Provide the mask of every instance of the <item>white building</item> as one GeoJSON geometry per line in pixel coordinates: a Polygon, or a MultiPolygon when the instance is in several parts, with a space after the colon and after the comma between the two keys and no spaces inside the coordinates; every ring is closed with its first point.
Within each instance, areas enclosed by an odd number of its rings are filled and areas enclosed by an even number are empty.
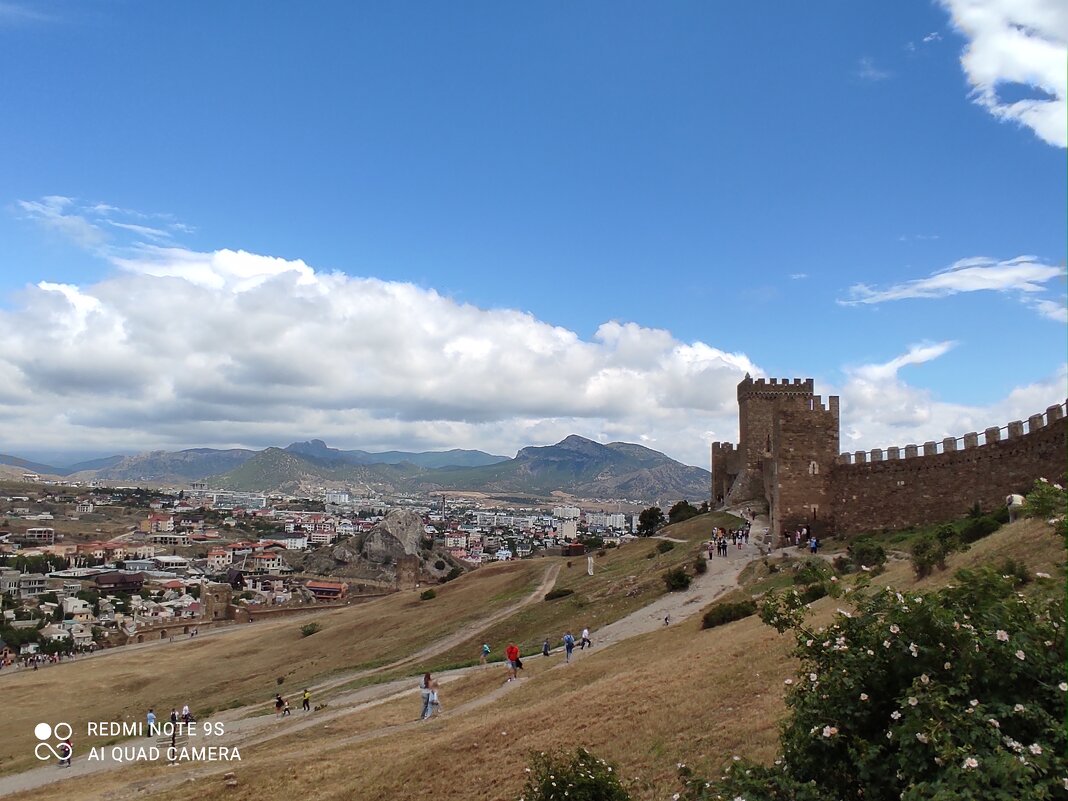
{"type": "Polygon", "coordinates": [[[228,569],[231,563],[230,553],[222,548],[212,548],[207,555],[207,568],[210,573],[217,573],[228,569]]]}
{"type": "Polygon", "coordinates": [[[577,528],[577,520],[572,519],[570,520],[564,520],[559,522],[556,531],[556,535],[557,539],[572,541],[576,539],[578,535],[577,528]]]}

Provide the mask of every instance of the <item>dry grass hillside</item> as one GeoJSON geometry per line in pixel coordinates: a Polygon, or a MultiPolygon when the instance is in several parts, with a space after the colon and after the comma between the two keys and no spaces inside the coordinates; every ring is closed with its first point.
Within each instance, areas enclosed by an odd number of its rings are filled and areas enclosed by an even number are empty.
{"type": "MultiPolygon", "coordinates": [[[[266,722],[271,736],[242,747],[242,762],[235,767],[135,767],[94,775],[74,790],[59,783],[31,791],[36,801],[90,797],[187,799],[193,791],[201,801],[287,797],[317,799],[515,799],[531,751],[582,746],[618,764],[627,780],[635,779],[633,798],[662,799],[677,791],[676,766],[680,761],[712,776],[735,754],[768,761],[775,754],[778,722],[783,713],[783,683],[796,669],[789,652],[791,641],[752,617],[710,630],[701,630],[699,616],[688,621],[588,652],[569,666],[557,655],[528,657],[524,680],[505,685],[501,666],[465,671],[441,688],[445,712],[439,719],[417,724],[418,692],[404,685],[375,705],[356,708],[300,729],[301,717],[266,722]],[[226,787],[222,771],[235,770],[238,786],[226,787]]],[[[1066,570],[1063,544],[1040,522],[1027,521],[1006,527],[949,559],[949,569],[917,583],[908,562],[893,562],[873,583],[878,586],[935,588],[950,581],[954,570],[1014,558],[1036,571],[1049,572],[1054,578],[1039,585],[1063,584],[1066,570]]],[[[236,637],[218,639],[234,662],[235,674],[251,669],[236,637]]],[[[846,601],[827,598],[813,605],[815,617],[827,619],[846,601]]],[[[11,727],[18,732],[54,704],[44,704],[11,727]]],[[[621,576],[644,555],[619,553],[621,576]]],[[[438,607],[436,622],[444,629],[457,627],[444,622],[444,607],[438,607]]],[[[276,648],[292,651],[293,643],[280,639],[276,648]]],[[[79,682],[80,692],[91,693],[92,681],[79,682]]],[[[465,582],[474,585],[476,574],[457,583],[457,595],[465,582]]],[[[583,582],[562,572],[560,581],[583,582]]],[[[204,671],[227,670],[205,663],[204,671]]]]}

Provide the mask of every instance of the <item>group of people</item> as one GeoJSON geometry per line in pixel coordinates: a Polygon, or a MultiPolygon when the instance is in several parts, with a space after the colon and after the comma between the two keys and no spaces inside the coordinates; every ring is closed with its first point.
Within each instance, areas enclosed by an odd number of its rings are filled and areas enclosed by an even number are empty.
{"type": "Polygon", "coordinates": [[[807,548],[811,554],[817,554],[821,544],[818,538],[813,534],[808,526],[804,525],[796,528],[792,533],[784,533],[782,547],[785,548],[789,547],[792,541],[793,546],[797,548],[807,548]]]}
{"type": "Polygon", "coordinates": [[[76,659],[76,652],[71,652],[67,653],[61,653],[47,654],[39,653],[33,654],[8,662],[0,658],[0,670],[5,667],[38,670],[40,667],[58,664],[62,661],[68,661],[76,659]]]}
{"type": "MultiPolygon", "coordinates": [[[[280,694],[276,694],[274,702],[275,712],[280,718],[292,715],[289,701],[280,694]]],[[[305,688],[302,694],[302,709],[306,712],[311,710],[310,700],[311,696],[309,689],[305,688]]]]}
{"type": "MultiPolygon", "coordinates": [[[[419,685],[422,702],[420,719],[425,720],[441,709],[438,693],[439,684],[429,672],[424,674],[419,685]]],[[[593,645],[588,627],[582,629],[578,638],[568,629],[562,637],[566,663],[570,663],[576,644],[581,651],[593,645]]],[[[507,672],[507,682],[517,681],[518,672],[524,668],[519,646],[514,642],[509,642],[505,649],[505,664],[507,672]]],[[[485,642],[480,646],[479,663],[485,665],[492,652],[491,646],[485,642]]],[[[542,644],[542,656],[549,657],[553,650],[550,638],[546,637],[542,644]]]]}
{"type": "Polygon", "coordinates": [[[750,524],[746,523],[742,528],[736,529],[714,528],[712,536],[707,546],[709,559],[713,558],[713,554],[726,557],[730,546],[733,545],[740,549],[749,543],[750,529],[750,524]]]}

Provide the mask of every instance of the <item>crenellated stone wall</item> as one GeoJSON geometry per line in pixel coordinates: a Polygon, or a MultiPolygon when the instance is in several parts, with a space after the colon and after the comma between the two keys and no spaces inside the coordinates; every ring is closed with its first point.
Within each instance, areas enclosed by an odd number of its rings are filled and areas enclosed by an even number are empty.
{"type": "Polygon", "coordinates": [[[972,431],[962,437],[926,442],[921,449],[917,445],[866,452],[840,455],[833,471],[833,501],[836,530],[845,534],[948,520],[965,515],[977,501],[984,510],[992,510],[1003,505],[1007,494],[1025,492],[1039,476],[1058,481],[1065,474],[1068,425],[1063,406],[1050,406],[1044,414],[1032,415],[1025,424],[1017,420],[1001,428],[988,428],[981,434],[972,431]]]}
{"type": "Polygon", "coordinates": [[[737,506],[752,501],[767,502],[773,537],[805,524],[816,533],[855,533],[950,520],[966,514],[977,502],[986,511],[1003,505],[1007,494],[1025,492],[1039,476],[1058,481],[1065,475],[1068,428],[1066,404],[1056,405],[1023,421],[935,441],[839,454],[839,398],[830,396],[825,406],[813,392],[813,379],[752,379],[748,374],[738,387],[740,441],[737,446],[719,441],[711,444],[711,503],[737,506]]]}

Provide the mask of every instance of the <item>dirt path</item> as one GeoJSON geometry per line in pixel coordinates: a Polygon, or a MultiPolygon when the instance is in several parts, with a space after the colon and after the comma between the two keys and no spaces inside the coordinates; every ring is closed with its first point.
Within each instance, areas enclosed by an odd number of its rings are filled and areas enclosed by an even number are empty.
{"type": "MultiPolygon", "coordinates": [[[[707,604],[736,585],[738,575],[750,560],[760,555],[756,544],[750,544],[740,549],[732,547],[726,557],[716,557],[708,561],[709,571],[696,577],[687,591],[666,594],[644,607],[591,634],[595,649],[601,649],[629,638],[659,629],[668,615],[672,626],[698,613],[707,604]]],[[[300,711],[283,720],[274,715],[246,717],[248,709],[235,710],[212,718],[226,724],[226,747],[247,748],[312,727],[329,726],[330,721],[404,697],[413,699],[413,714],[418,704],[413,678],[407,677],[339,693],[331,698],[329,707],[306,716],[300,711]]],[[[339,687],[365,677],[406,665],[452,648],[491,625],[540,599],[554,585],[561,565],[551,565],[537,588],[521,601],[469,625],[396,662],[374,669],[350,672],[314,686],[314,694],[339,687]]],[[[36,769],[0,778],[0,796],[35,789],[54,782],[79,779],[106,771],[117,770],[126,765],[106,758],[90,762],[86,755],[75,759],[69,768],[57,768],[54,761],[36,769]]],[[[144,777],[130,782],[128,795],[157,792],[183,783],[228,772],[227,763],[184,764],[181,772],[159,777],[144,777]]],[[[445,720],[486,706],[532,678],[509,683],[448,710],[445,720]]],[[[337,743],[352,744],[395,734],[423,725],[440,725],[434,721],[413,721],[385,726],[341,738],[337,743]]],[[[442,672],[437,679],[446,684],[474,671],[500,669],[499,663],[442,672]]],[[[766,530],[767,521],[759,516],[753,523],[751,541],[766,530]]],[[[157,745],[154,739],[142,738],[122,743],[125,747],[157,745]]],[[[583,658],[584,652],[576,649],[572,658],[583,658]]],[[[115,799],[123,794],[111,792],[107,795],[115,799]]],[[[562,661],[556,668],[566,667],[562,661]]]]}

